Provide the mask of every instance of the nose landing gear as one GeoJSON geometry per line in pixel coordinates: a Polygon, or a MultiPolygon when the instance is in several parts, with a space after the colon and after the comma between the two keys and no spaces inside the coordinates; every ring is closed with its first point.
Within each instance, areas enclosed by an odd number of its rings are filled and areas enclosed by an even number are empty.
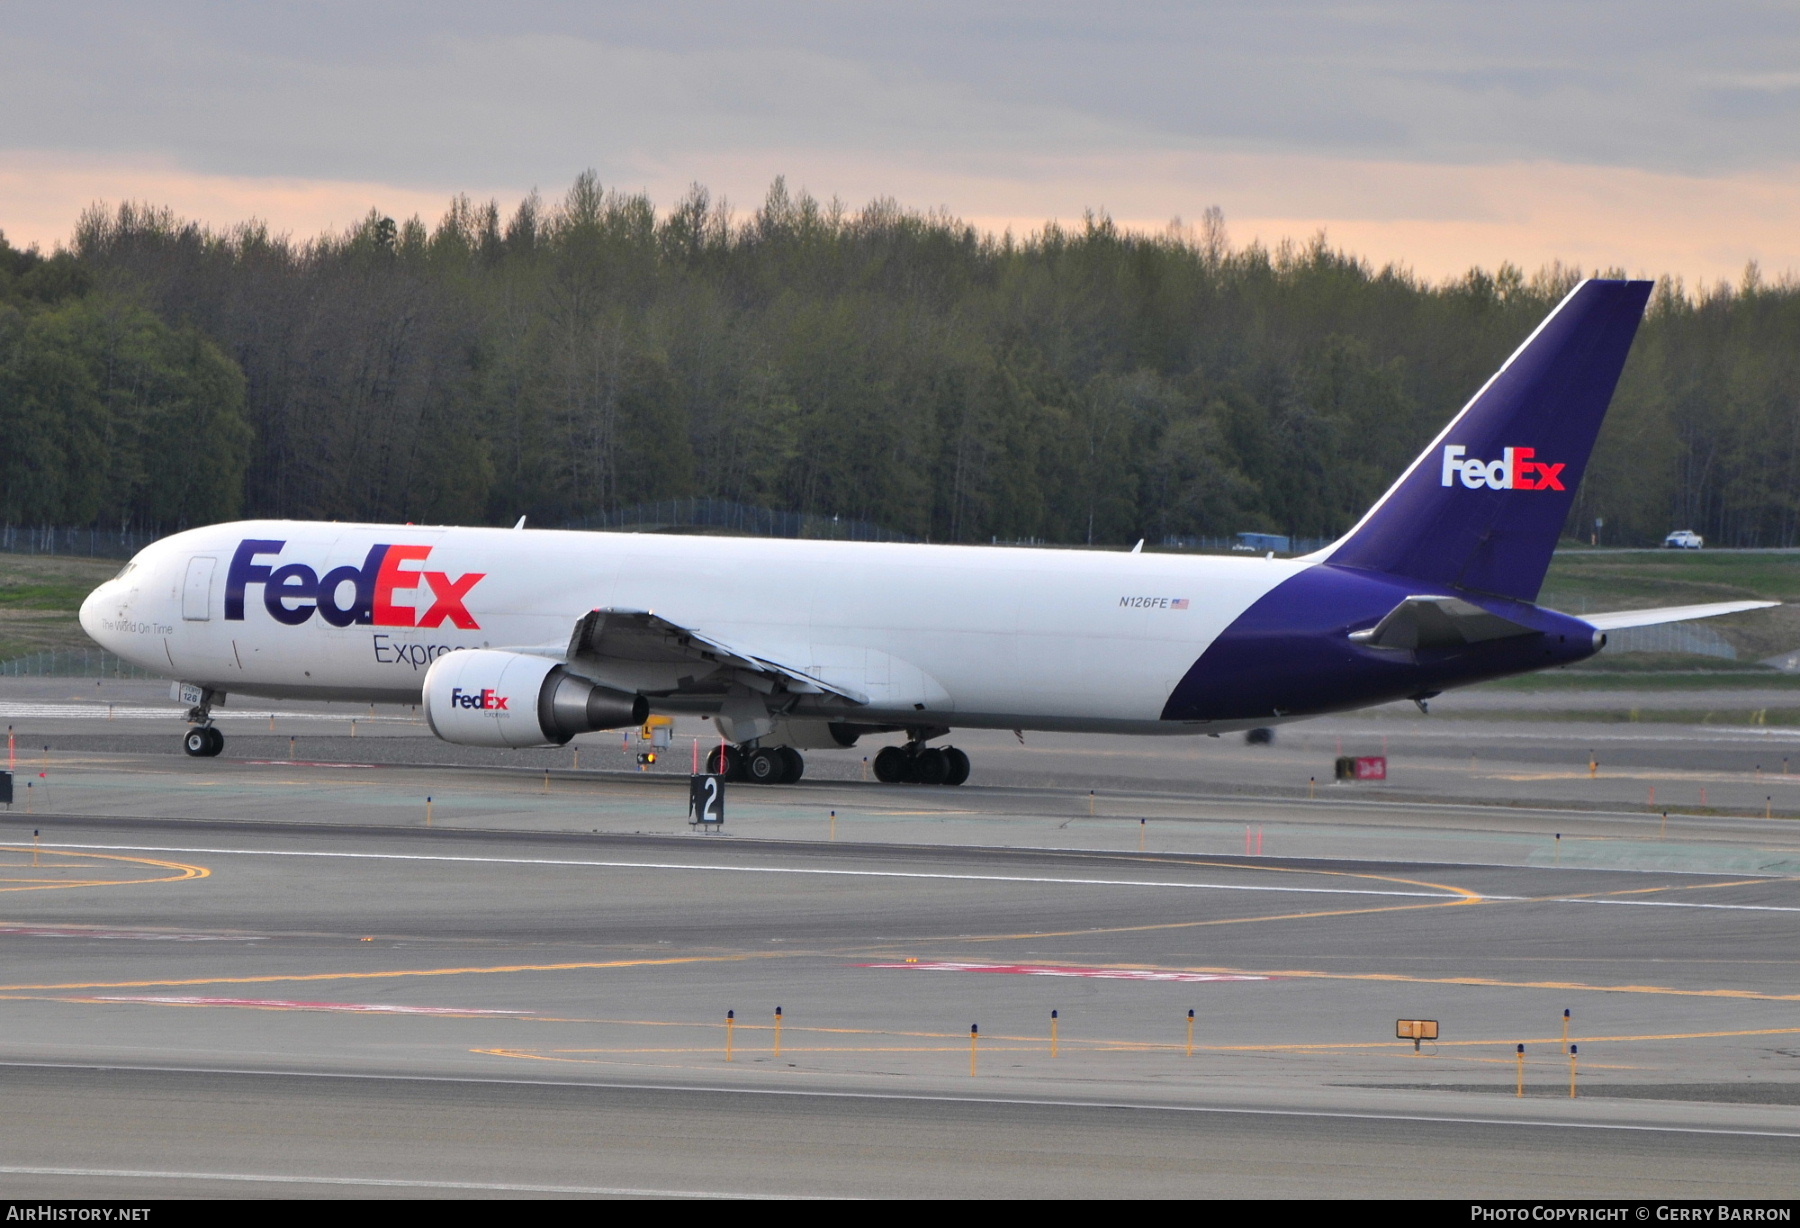
{"type": "MultiPolygon", "coordinates": [[[[214,757],[220,754],[224,745],[223,735],[213,725],[210,710],[214,702],[223,698],[219,693],[210,690],[200,691],[200,701],[187,711],[186,718],[193,726],[183,737],[183,751],[191,757],[214,757]]],[[[190,690],[183,698],[191,698],[194,691],[190,690]]],[[[185,684],[177,684],[185,689],[185,684]]]]}
{"type": "Polygon", "coordinates": [[[955,786],[964,783],[970,774],[970,760],[964,752],[954,747],[934,748],[910,741],[904,747],[888,746],[878,753],[873,764],[875,778],[885,783],[912,783],[955,786]]]}

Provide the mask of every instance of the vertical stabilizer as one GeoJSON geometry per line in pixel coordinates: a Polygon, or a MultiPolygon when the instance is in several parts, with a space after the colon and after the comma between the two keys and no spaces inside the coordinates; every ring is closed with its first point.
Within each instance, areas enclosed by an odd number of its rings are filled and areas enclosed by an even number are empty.
{"type": "Polygon", "coordinates": [[[1323,553],[1331,563],[1532,602],[1537,595],[1651,292],[1652,282],[1590,279],[1578,284],[1347,536],[1323,553]]]}

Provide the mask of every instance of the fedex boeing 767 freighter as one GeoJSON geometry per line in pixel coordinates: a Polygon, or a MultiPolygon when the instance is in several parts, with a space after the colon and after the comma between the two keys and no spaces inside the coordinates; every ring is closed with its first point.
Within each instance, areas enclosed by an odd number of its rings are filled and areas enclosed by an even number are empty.
{"type": "Polygon", "coordinates": [[[421,704],[434,733],[451,742],[497,747],[559,745],[584,732],[641,724],[649,713],[712,715],[722,736],[708,769],[767,783],[799,779],[804,749],[850,747],[861,734],[905,733],[875,760],[881,780],[956,785],[970,772],[962,751],[932,744],[956,727],[1213,735],[1405,699],[1422,703],[1447,688],[1567,664],[1599,652],[1610,629],[1706,617],[1775,604],[1752,601],[1574,617],[1534,603],[1651,290],[1650,282],[1587,280],[1574,289],[1342,540],[1310,556],[1288,559],[278,521],[221,524],[179,533],[151,545],[85,601],[80,621],[95,641],[129,661],[172,675],[188,713],[187,753],[216,756],[224,743],[210,716],[229,694],[421,704]]]}

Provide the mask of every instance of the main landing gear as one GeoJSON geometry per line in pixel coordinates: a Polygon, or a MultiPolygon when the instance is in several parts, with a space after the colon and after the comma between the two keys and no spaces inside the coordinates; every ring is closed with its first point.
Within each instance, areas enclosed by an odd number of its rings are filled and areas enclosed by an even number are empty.
{"type": "Polygon", "coordinates": [[[707,773],[722,775],[728,780],[762,784],[794,784],[802,778],[806,766],[800,752],[790,747],[761,747],[747,750],[737,746],[720,746],[709,752],[705,761],[707,773]]]}
{"type": "Polygon", "coordinates": [[[885,783],[912,783],[955,786],[964,783],[970,775],[970,760],[965,753],[954,747],[934,748],[910,741],[903,747],[889,746],[880,751],[875,758],[873,766],[876,778],[885,783]]]}
{"type": "Polygon", "coordinates": [[[187,755],[195,757],[214,757],[220,754],[224,745],[224,738],[218,729],[210,724],[194,726],[183,736],[183,749],[187,755]]]}

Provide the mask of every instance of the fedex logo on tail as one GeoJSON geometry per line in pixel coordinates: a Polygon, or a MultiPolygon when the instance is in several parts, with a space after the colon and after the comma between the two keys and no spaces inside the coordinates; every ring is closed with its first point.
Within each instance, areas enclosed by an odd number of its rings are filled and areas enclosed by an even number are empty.
{"type": "Polygon", "coordinates": [[[1565,487],[1560,477],[1567,462],[1543,462],[1535,459],[1535,448],[1505,447],[1501,459],[1489,461],[1466,457],[1465,446],[1449,445],[1443,448],[1441,486],[1449,487],[1459,480],[1462,486],[1470,489],[1545,490],[1564,491],[1565,487]]]}
{"type": "Polygon", "coordinates": [[[264,608],[276,621],[293,627],[307,622],[316,613],[332,626],[366,625],[433,628],[448,622],[459,629],[478,630],[479,624],[463,604],[469,592],[486,574],[469,572],[455,578],[444,572],[413,569],[430,558],[431,546],[376,544],[370,548],[362,565],[342,565],[321,574],[307,564],[295,562],[274,567],[258,559],[281,554],[285,541],[247,538],[237,547],[228,570],[224,618],[233,621],[244,621],[247,589],[260,584],[264,608]],[[411,605],[398,594],[414,592],[411,605]]]}

